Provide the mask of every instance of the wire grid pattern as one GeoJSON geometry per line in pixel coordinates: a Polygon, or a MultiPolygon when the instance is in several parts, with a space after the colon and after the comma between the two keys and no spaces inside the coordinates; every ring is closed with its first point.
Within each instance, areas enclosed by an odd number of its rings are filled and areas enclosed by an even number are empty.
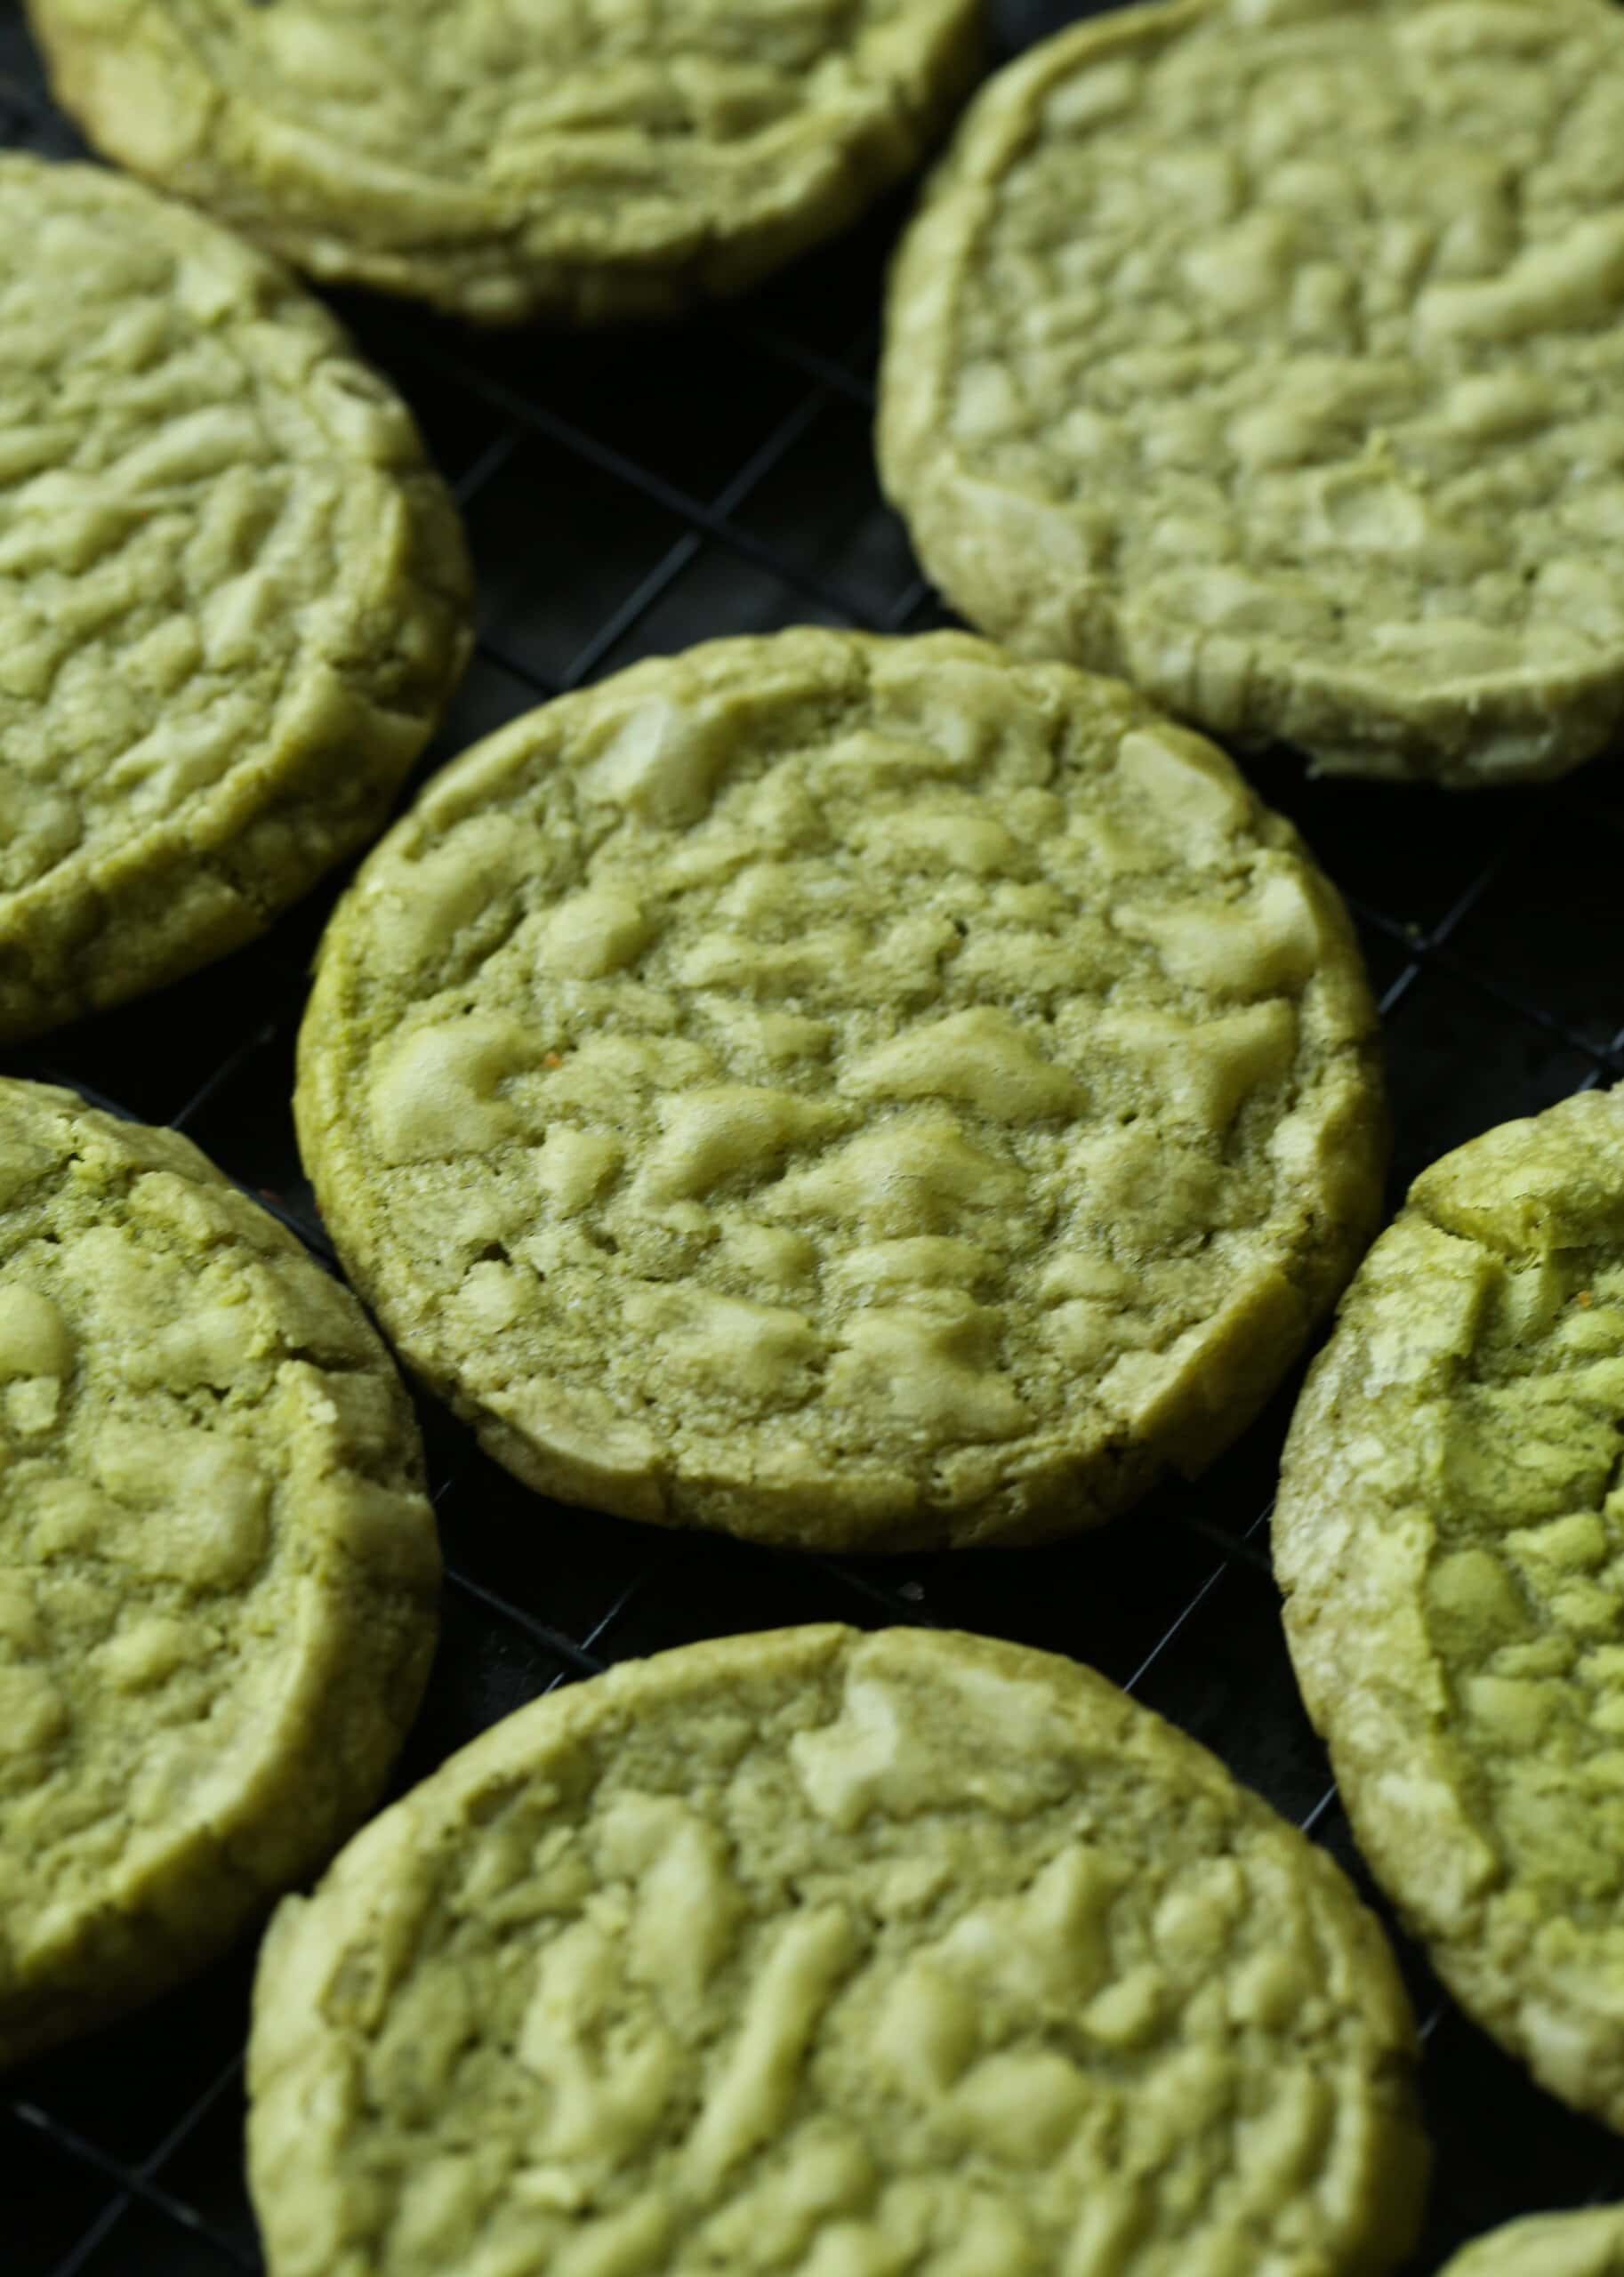
{"type": "MultiPolygon", "coordinates": [[[[905,206],[897,199],[863,229],[738,305],[666,334],[574,342],[535,332],[481,339],[408,310],[342,300],[341,314],[413,404],[467,515],[482,589],[481,640],[453,714],[422,772],[533,703],[633,661],[712,634],[812,621],[904,632],[946,622],[877,491],[869,439],[882,264],[905,206]]],[[[1195,1485],[1172,1484],[1115,1528],[1051,1549],[868,1562],[776,1553],[712,1538],[674,1536],[545,1504],[495,1468],[442,1410],[422,1411],[447,1565],[443,1639],[425,1710],[395,1781],[398,1791],[502,1713],[622,1658],[713,1635],[813,1620],[964,1625],[1076,1655],[1192,1733],[1339,1857],[1390,1923],[1354,1851],[1323,1756],[1296,1698],[1266,1552],[1270,1495],[1295,1377],[1236,1449],[1195,1485]]],[[[1606,760],[1552,789],[1470,800],[1365,784],[1312,784],[1288,760],[1252,769],[1266,796],[1297,819],[1354,910],[1386,1018],[1396,1137],[1394,1198],[1424,1163],[1478,1130],[1624,1073],[1624,958],[1620,944],[1624,766],[1606,760]]],[[[5,2277],[217,2277],[261,2269],[242,2175],[242,2055],[252,1956],[242,1952],[138,2018],[14,2074],[0,2093],[0,2270],[5,2277]]],[[[11,1056],[4,1072],[70,1083],[99,1105],[183,1130],[332,1263],[295,1150],[287,1098],[307,964],[334,889],[286,915],[266,940],[170,991],[11,1056]]],[[[1624,2197],[1624,2145],[1541,2094],[1443,1996],[1416,1950],[1396,1939],[1427,2041],[1423,2085],[1438,2168],[1417,2277],[1475,2232],[1522,2211],[1624,2197]]],[[[79,146],[48,102],[17,11],[0,3],[0,141],[66,157],[79,146]]],[[[1006,49],[1078,9],[1008,3],[993,15],[1006,49]]]]}

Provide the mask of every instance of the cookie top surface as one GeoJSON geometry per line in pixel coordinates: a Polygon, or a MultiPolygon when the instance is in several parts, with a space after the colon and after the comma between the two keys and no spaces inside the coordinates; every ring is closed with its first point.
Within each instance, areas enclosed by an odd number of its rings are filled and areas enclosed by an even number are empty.
{"type": "Polygon", "coordinates": [[[415,1706],[433,1641],[438,1560],[411,1411],[387,1356],[354,1301],[176,1134],[113,1122],[64,1091],[0,1082],[0,2063],[80,2031],[199,1967],[263,1903],[324,1858],[371,1805],[415,1706]]]}
{"type": "Polygon", "coordinates": [[[652,662],[522,718],[442,774],[364,868],[330,926],[300,1045],[300,1142],[334,1241],[399,1349],[478,1424],[495,1454],[543,1489],[607,1509],[785,1539],[887,1545],[1061,1532],[1120,1509],[1169,1460],[1193,1468],[1242,1428],[1347,1273],[1374,1219],[1383,1138],[1371,1005],[1342,909],[1286,823],[1258,806],[1226,760],[1120,686],[951,634],[901,641],[804,630],[652,662]]]}
{"type": "Polygon", "coordinates": [[[427,737],[466,650],[467,572],[454,511],[402,405],[353,355],[333,320],[279,268],[193,213],[103,171],[0,156],[0,1037],[22,1034],[167,980],[244,938],[381,823],[390,793],[427,737]]]}
{"type": "Polygon", "coordinates": [[[1390,1954],[1337,1868],[1193,1742],[1074,1663],[977,1637],[816,1628],[673,1651],[533,1704],[486,1734],[353,1842],[314,1895],[279,1911],[261,1956],[250,2056],[250,2173],[273,2277],[413,2277],[479,2267],[583,2272],[893,2270],[925,2277],[1041,2277],[1065,2267],[1141,2277],[1258,2269],[1387,2272],[1412,2239],[1427,2157],[1412,2111],[1413,2032],[1390,1954]]]}
{"type": "Polygon", "coordinates": [[[1357,1275],[1292,1425],[1274,1522],[1276,1570],[1288,1594],[1287,1633],[1307,1708],[1327,1736],[1355,1830],[1375,1871],[1429,1944],[1435,1963],[1466,2007],[1562,2096],[1624,2126],[1624,2038],[1615,2004],[1624,1969],[1624,1807],[1619,1781],[1624,1717],[1624,1091],[1583,1094],[1475,1140],[1427,1171],[1357,1275]]]}
{"type": "Polygon", "coordinates": [[[1601,2208],[1578,2212],[1537,2216],[1511,2224],[1476,2240],[1451,2260],[1439,2277],[1624,2277],[1624,2209],[1601,2208]]]}
{"type": "Polygon", "coordinates": [[[1624,17],[1597,0],[1189,0],[1115,13],[1046,43],[993,81],[970,113],[895,272],[882,390],[881,467],[931,573],[973,622],[1020,647],[1119,672],[1201,726],[1243,739],[1291,741],[1325,768],[1474,784],[1563,770],[1602,747],[1624,710],[1624,17]]]}
{"type": "Polygon", "coordinates": [[[423,295],[474,319],[509,320],[540,310],[585,319],[663,312],[742,285],[841,225],[917,160],[972,78],[980,54],[979,0],[522,0],[516,6],[478,0],[282,0],[269,9],[224,0],[31,0],[60,98],[121,162],[199,200],[314,273],[423,295]]]}

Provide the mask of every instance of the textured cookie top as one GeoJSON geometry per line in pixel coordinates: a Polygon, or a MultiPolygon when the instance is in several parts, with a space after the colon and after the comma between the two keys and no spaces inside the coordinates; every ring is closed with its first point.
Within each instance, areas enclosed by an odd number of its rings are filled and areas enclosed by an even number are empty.
{"type": "Polygon", "coordinates": [[[261,1958],[251,2056],[250,2176],[275,2277],[437,2277],[452,2268],[641,2277],[656,2271],[1037,2277],[1068,2270],[1134,2277],[1387,2272],[1412,2240],[1427,2156],[1411,2110],[1412,2029],[1388,1951],[1337,1869],[1191,1742],[1073,1663],[969,1637],[810,1628],[677,1651],[535,1704],[491,1730],[354,1841],[316,1894],[278,1913],[261,1958]]]}
{"type": "Polygon", "coordinates": [[[740,284],[848,219],[914,159],[972,76],[979,51],[977,0],[281,0],[270,8],[229,0],[33,0],[32,12],[64,101],[123,162],[199,199],[315,272],[425,294],[478,319],[512,319],[539,307],[585,318],[659,310],[740,284]]]}
{"type": "Polygon", "coordinates": [[[401,404],[353,356],[333,321],[278,268],[194,214],[102,172],[0,156],[0,1035],[18,1034],[168,978],[248,934],[379,820],[389,793],[423,742],[463,656],[466,572],[454,514],[401,404]]]}
{"type": "Polygon", "coordinates": [[[1471,1142],[1426,1172],[1358,1275],[1292,1427],[1274,1527],[1289,1639],[1308,1709],[1328,1736],[1354,1826],[1375,1871],[1429,1942],[1438,1967],[1469,2010],[1567,2099],[1624,2126],[1624,1091],[1585,1094],[1471,1142]]]}
{"type": "Polygon", "coordinates": [[[198,1967],[258,1904],[321,1859],[370,1804],[414,1706],[432,1643],[438,1563],[410,1410],[390,1364],[356,1304],[181,1138],[92,1114],[70,1093],[0,1082],[0,2063],[77,2030],[198,1967]]]}
{"type": "Polygon", "coordinates": [[[1592,0],[1202,0],[1115,14],[1046,44],[998,77],[977,105],[902,257],[893,291],[881,429],[882,465],[933,575],[973,620],[1018,646],[1116,670],[1210,729],[1293,741],[1330,768],[1475,782],[1561,770],[1600,747],[1624,707],[1624,18],[1592,0]]]}
{"type": "Polygon", "coordinates": [[[365,868],[329,929],[301,1044],[300,1138],[334,1237],[401,1349],[480,1424],[496,1454],[545,1489],[612,1509],[794,1538],[887,1542],[1063,1530],[1118,1509],[1169,1459],[1194,1466],[1239,1429],[1351,1267],[1375,1211],[1381,1139],[1370,1005],[1341,908],[1285,823],[1260,808],[1223,758],[1118,686],[947,634],[906,642],[801,631],[653,662],[521,719],[441,775],[365,868]]]}
{"type": "Polygon", "coordinates": [[[1624,2277],[1624,2209],[1601,2208],[1578,2213],[1540,2216],[1511,2224],[1476,2241],[1451,2260],[1439,2277],[1624,2277]]]}

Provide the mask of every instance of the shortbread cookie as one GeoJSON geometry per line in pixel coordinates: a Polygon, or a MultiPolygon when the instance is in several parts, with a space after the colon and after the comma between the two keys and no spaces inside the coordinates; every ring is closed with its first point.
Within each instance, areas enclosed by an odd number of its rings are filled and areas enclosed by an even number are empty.
{"type": "Polygon", "coordinates": [[[1581,1095],[1472,1141],[1427,1171],[1357,1275],[1292,1425],[1274,1523],[1275,1565],[1287,1596],[1286,1630],[1306,1705],[1326,1738],[1360,1847],[1465,2007],[1558,2095],[1624,2128],[1624,1090],[1581,1095]]]}
{"type": "Polygon", "coordinates": [[[285,1904],[263,1948],[250,2052],[250,2176],[272,2277],[436,2277],[474,2273],[902,2273],[916,2277],[1257,2277],[1264,2270],[1377,2277],[1413,2241],[1427,2158],[1413,2106],[1414,2027],[1384,1939],[1334,1865],[1185,1736],[1071,1661],[967,1635],[809,1628],[682,1648],[540,1701],[492,1728],[358,1837],[311,1898],[285,1904]]]}
{"type": "Polygon", "coordinates": [[[316,276],[421,296],[477,321],[509,321],[543,311],[582,322],[666,312],[736,291],[846,223],[921,158],[975,76],[981,52],[979,0],[529,0],[502,8],[475,0],[29,0],[59,98],[102,149],[138,172],[194,198],[316,276]]]}
{"type": "Polygon", "coordinates": [[[1011,659],[963,635],[896,641],[805,630],[653,661],[524,717],[445,771],[365,867],[329,929],[301,1043],[297,1113],[303,1155],[345,1264],[405,1356],[474,1423],[492,1452],[543,1491],[626,1515],[809,1543],[880,1547],[1037,1537],[1088,1524],[1122,1508],[1169,1463],[1194,1471],[1245,1425],[1349,1272],[1374,1226],[1384,1143],[1372,1010],[1344,913],[1287,824],[1259,807],[1224,758],[1114,682],[1011,659]]]}
{"type": "Polygon", "coordinates": [[[466,655],[468,576],[457,516],[400,402],[352,353],[335,325],[279,268],[192,213],[106,172],[0,156],[0,1039],[20,1036],[162,984],[241,943],[381,825],[391,795],[430,733],[466,655]]]}
{"type": "Polygon", "coordinates": [[[1611,2206],[1578,2212],[1542,2215],[1510,2224],[1476,2241],[1451,2260],[1439,2277],[1624,2277],[1624,2209],[1611,2206]]]}
{"type": "Polygon", "coordinates": [[[69,1092],[0,1082],[0,2065],[85,2030],[198,1969],[274,1896],[322,1861],[370,1807],[415,1708],[434,1639],[438,1557],[413,1419],[398,1379],[357,1304],[182,1138],[91,1113],[69,1092]]]}
{"type": "Polygon", "coordinates": [[[891,293],[880,438],[882,471],[930,573],[970,620],[1020,648],[1120,672],[1196,724],[1245,743],[1291,742],[1323,769],[1472,784],[1561,773],[1601,748],[1624,714],[1624,13],[1601,0],[1189,0],[1113,13],[1049,41],[998,76],[977,102],[904,247],[891,293]]]}

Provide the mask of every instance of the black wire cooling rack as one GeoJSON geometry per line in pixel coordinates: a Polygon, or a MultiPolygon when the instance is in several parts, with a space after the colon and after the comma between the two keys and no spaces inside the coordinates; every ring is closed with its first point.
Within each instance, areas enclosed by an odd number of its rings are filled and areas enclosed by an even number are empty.
{"type": "MultiPolygon", "coordinates": [[[[532,331],[486,340],[406,310],[346,300],[340,313],[412,403],[467,515],[482,593],[479,652],[426,771],[477,736],[561,689],[705,636],[810,621],[911,632],[945,621],[875,484],[870,435],[880,281],[903,204],[741,304],[669,333],[577,342],[532,331]]],[[[1237,1448],[1195,1486],[1171,1486],[1113,1529],[1050,1550],[867,1562],[776,1554],[710,1538],[675,1536],[549,1505],[510,1481],[439,1409],[422,1415],[448,1570],[442,1642],[426,1706],[396,1781],[404,1788],[489,1722],[544,1690],[633,1655],[718,1634],[822,1619],[969,1626],[1076,1655],[1188,1730],[1340,1859],[1378,1908],[1291,1680],[1266,1551],[1271,1490],[1295,1380],[1237,1448]]],[[[1541,792],[1464,799],[1363,784],[1310,784],[1287,762],[1260,769],[1264,794],[1296,819],[1353,908],[1385,1016],[1397,1141],[1393,1194],[1436,1154],[1489,1125],[1624,1073],[1624,762],[1607,760],[1541,792]]],[[[261,2269],[242,2175],[242,2057],[252,1954],[246,1950],[140,2017],[10,2077],[0,2088],[0,2277],[224,2277],[261,2269]]],[[[184,1130],[331,1262],[296,1153],[289,1108],[293,1037],[330,889],[285,917],[265,941],[174,989],[11,1056],[4,1071],[74,1085],[98,1104],[184,1130]]],[[[1544,2096],[1443,1997],[1415,1949],[1396,1939],[1427,2040],[1423,2089],[1439,2163],[1418,2277],[1472,2233],[1522,2211],[1624,2197],[1624,2144],[1544,2096]]],[[[48,101],[15,4],[0,0],[0,141],[67,157],[79,147],[48,101]]],[[[1080,9],[1009,0],[994,12],[1006,48],[1080,9]]]]}

